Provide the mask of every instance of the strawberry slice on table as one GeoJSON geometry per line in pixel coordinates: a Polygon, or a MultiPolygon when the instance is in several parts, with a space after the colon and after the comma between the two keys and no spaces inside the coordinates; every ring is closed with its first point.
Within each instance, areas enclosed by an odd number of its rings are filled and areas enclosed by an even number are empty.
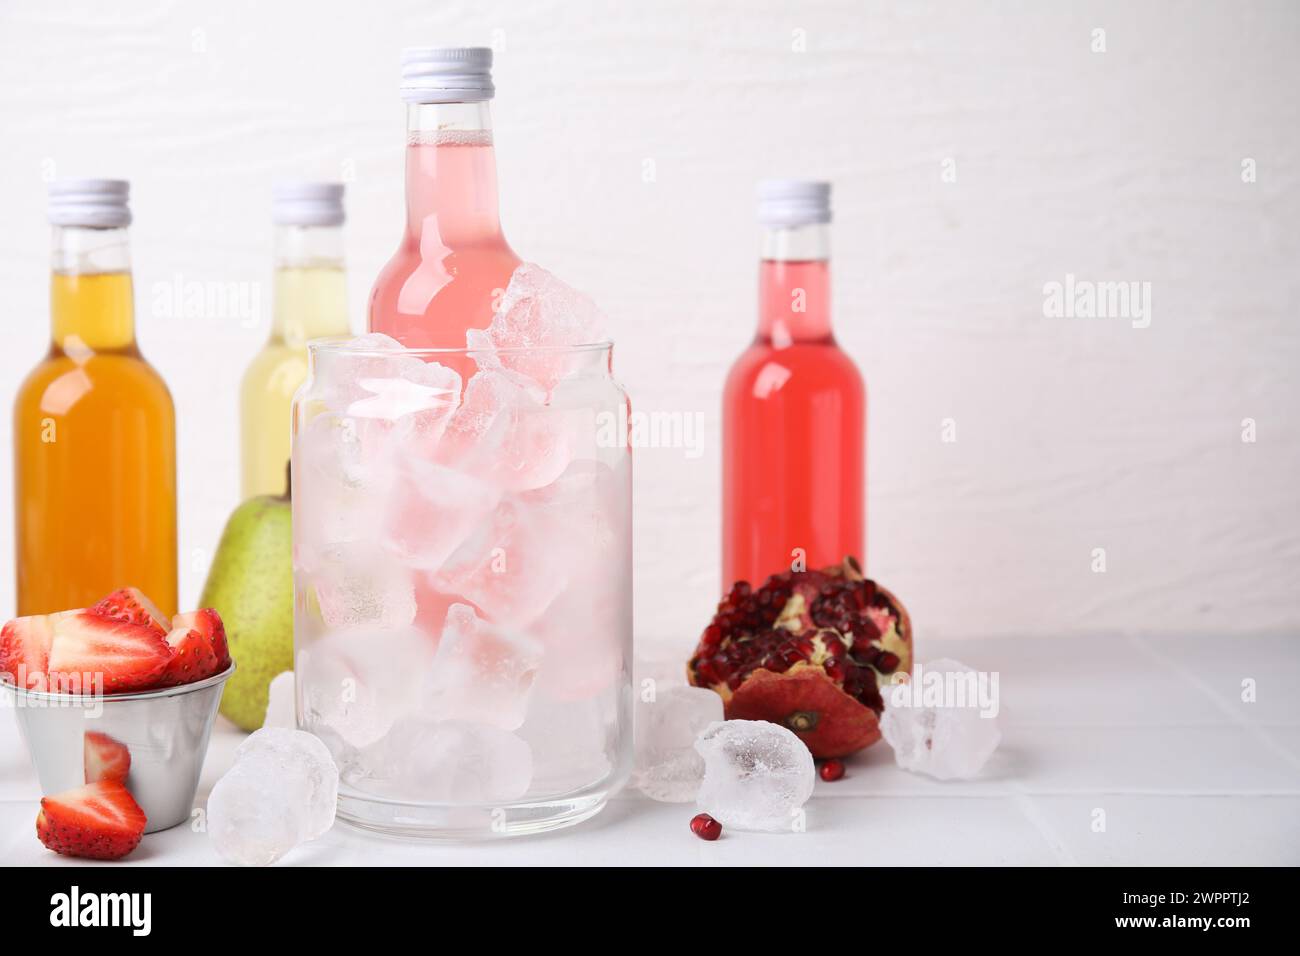
{"type": "Polygon", "coordinates": [[[87,731],[84,735],[84,780],[88,784],[104,781],[114,781],[125,784],[130,768],[130,753],[127,746],[109,735],[99,732],[87,731]]]}
{"type": "Polygon", "coordinates": [[[118,859],[130,853],[139,843],[147,822],[145,814],[123,784],[117,781],[104,780],[43,798],[36,822],[37,836],[47,848],[64,855],[105,860],[118,859]]]}
{"type": "Polygon", "coordinates": [[[44,690],[48,687],[47,672],[49,652],[53,637],[53,627],[55,615],[33,615],[14,619],[5,624],[0,633],[0,674],[6,674],[11,682],[29,689],[44,690]]]}
{"type": "Polygon", "coordinates": [[[154,686],[171,659],[171,650],[165,638],[149,628],[83,611],[69,615],[60,615],[54,623],[48,662],[49,679],[52,687],[70,691],[79,686],[85,693],[94,686],[88,683],[95,675],[102,675],[102,689],[105,694],[140,690],[154,686]]]}
{"type": "Polygon", "coordinates": [[[160,637],[166,635],[168,631],[165,617],[155,604],[137,588],[129,587],[112,592],[89,609],[90,613],[148,628],[156,632],[160,637]]]}

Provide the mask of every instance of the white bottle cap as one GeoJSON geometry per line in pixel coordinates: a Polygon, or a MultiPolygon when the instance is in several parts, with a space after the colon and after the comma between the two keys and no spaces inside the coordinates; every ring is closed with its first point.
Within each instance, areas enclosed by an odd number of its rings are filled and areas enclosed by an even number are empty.
{"type": "Polygon", "coordinates": [[[409,104],[470,103],[491,100],[495,94],[491,76],[493,56],[491,48],[422,48],[406,48],[402,53],[402,97],[409,104]]]}
{"type": "Polygon", "coordinates": [[[272,193],[272,220],[275,225],[286,226],[341,226],[345,221],[343,203],[344,187],[343,183],[306,181],[287,181],[275,184],[272,193]]]}
{"type": "Polygon", "coordinates": [[[92,228],[118,228],[130,225],[132,218],[128,203],[129,195],[129,182],[122,180],[100,179],[55,180],[48,185],[47,219],[52,225],[92,228]]]}
{"type": "Polygon", "coordinates": [[[787,179],[775,179],[761,181],[758,187],[758,221],[764,226],[790,227],[831,222],[830,194],[832,185],[828,182],[787,179]]]}

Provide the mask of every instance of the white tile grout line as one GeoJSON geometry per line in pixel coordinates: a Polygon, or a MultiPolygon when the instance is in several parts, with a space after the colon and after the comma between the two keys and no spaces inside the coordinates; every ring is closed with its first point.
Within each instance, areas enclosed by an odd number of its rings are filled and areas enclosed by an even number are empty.
{"type": "Polygon", "coordinates": [[[1279,743],[1258,724],[1246,719],[1240,711],[1230,706],[1224,698],[1194,672],[1167,654],[1157,649],[1148,641],[1130,632],[1126,637],[1132,645],[1156,663],[1176,674],[1210,700],[1216,709],[1225,715],[1234,724],[1245,729],[1285,763],[1300,771],[1300,758],[1279,743]]]}
{"type": "Polygon", "coordinates": [[[1031,796],[1022,792],[1015,792],[1012,796],[1012,802],[1026,820],[1044,840],[1059,866],[1079,866],[1078,862],[1063,840],[1059,836],[1055,829],[1041,812],[1031,796]]]}
{"type": "MultiPolygon", "coordinates": [[[[811,798],[817,800],[943,800],[970,799],[1003,800],[1021,795],[1033,798],[1044,797],[1140,797],[1206,799],[1300,799],[1300,789],[1265,789],[1257,790],[1126,788],[1105,787],[1096,789],[1075,788],[1043,789],[1017,786],[987,791],[954,791],[946,793],[936,793],[925,791],[897,791],[828,793],[819,791],[811,798]]],[[[609,799],[649,803],[657,802],[640,795],[619,793],[609,799]]],[[[678,806],[693,806],[693,803],[685,803],[678,806]]]]}

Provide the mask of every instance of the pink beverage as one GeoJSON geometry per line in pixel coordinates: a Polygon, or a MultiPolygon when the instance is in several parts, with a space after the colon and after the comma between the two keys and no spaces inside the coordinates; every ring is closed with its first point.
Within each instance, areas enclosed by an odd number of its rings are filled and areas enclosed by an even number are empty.
{"type": "Polygon", "coordinates": [[[760,185],[760,221],[764,227],[759,296],[759,322],[755,340],[731,367],[723,395],[723,591],[740,579],[757,586],[768,576],[802,564],[809,569],[837,563],[850,554],[865,563],[865,389],[859,370],[833,339],[829,308],[829,183],[770,181],[760,185]]]}
{"type": "Polygon", "coordinates": [[[502,234],[498,212],[496,168],[490,115],[492,54],[490,49],[419,49],[404,50],[402,92],[408,106],[408,143],[406,151],[406,228],[400,247],[377,277],[370,297],[369,331],[384,333],[413,348],[466,348],[466,330],[488,326],[497,300],[519,262],[502,234]]]}

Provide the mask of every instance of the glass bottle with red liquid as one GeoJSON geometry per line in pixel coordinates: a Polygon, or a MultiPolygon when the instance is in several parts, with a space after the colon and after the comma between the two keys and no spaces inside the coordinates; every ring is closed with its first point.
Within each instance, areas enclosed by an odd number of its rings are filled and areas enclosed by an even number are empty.
{"type": "Polygon", "coordinates": [[[759,290],[759,323],[754,341],[732,366],[726,382],[723,406],[723,591],[739,579],[757,585],[774,572],[831,565],[850,555],[865,563],[865,387],[855,364],[839,347],[831,330],[829,264],[830,184],[776,179],[759,185],[759,219],[763,229],[759,290]]]}
{"type": "Polygon", "coordinates": [[[406,161],[406,226],[401,244],[375,281],[369,304],[369,331],[388,334],[410,348],[466,348],[466,330],[489,325],[497,299],[520,261],[503,237],[498,214],[497,180],[490,107],[494,91],[491,76],[492,50],[484,48],[413,48],[402,52],[402,95],[408,106],[406,161]]]}

